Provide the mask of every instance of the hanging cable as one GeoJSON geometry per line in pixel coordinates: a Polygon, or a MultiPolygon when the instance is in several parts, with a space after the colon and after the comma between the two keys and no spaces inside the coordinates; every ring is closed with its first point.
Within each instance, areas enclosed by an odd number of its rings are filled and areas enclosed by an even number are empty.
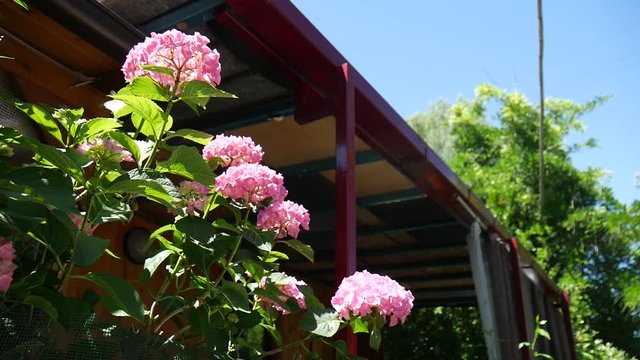
{"type": "Polygon", "coordinates": [[[540,221],[542,222],[544,215],[544,179],[545,175],[544,171],[545,167],[544,162],[544,96],[544,77],[543,66],[544,44],[543,16],[542,7],[542,0],[537,0],[538,29],[539,39],[538,65],[539,85],[540,108],[539,127],[539,201],[540,221]]]}

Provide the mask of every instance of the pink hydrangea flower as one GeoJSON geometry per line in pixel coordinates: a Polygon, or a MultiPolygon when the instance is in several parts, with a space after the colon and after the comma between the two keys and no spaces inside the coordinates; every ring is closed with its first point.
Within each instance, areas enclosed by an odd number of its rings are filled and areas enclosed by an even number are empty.
{"type": "Polygon", "coordinates": [[[282,175],[267,167],[259,164],[241,164],[239,165],[230,167],[215,179],[215,190],[230,198],[247,203],[259,203],[270,198],[276,202],[281,201],[287,196],[287,191],[284,186],[284,180],[282,175]]]}
{"type": "Polygon", "coordinates": [[[341,318],[348,320],[352,316],[366,316],[376,309],[380,315],[390,318],[390,326],[395,326],[399,320],[403,323],[410,313],[413,306],[414,298],[411,292],[407,290],[395,281],[388,277],[370,273],[364,269],[364,271],[355,273],[347,278],[343,279],[336,293],[331,300],[331,304],[338,313],[341,318]]]}
{"type": "MultiPolygon", "coordinates": [[[[84,216],[78,215],[74,213],[69,213],[68,215],[70,219],[79,231],[80,229],[81,231],[83,224],[84,220],[84,216]]],[[[94,231],[96,227],[92,227],[90,226],[85,229],[85,233],[90,236],[92,236],[94,231]]]]}
{"type": "Polygon", "coordinates": [[[260,211],[257,217],[257,226],[263,229],[275,230],[277,233],[277,238],[284,238],[288,235],[296,239],[302,226],[305,230],[309,230],[310,216],[308,210],[301,205],[287,200],[288,201],[275,202],[260,211]]]}
{"type": "Polygon", "coordinates": [[[219,161],[222,167],[234,166],[245,163],[260,163],[264,154],[262,150],[261,146],[255,144],[250,137],[232,136],[226,136],[223,134],[217,136],[204,147],[203,152],[203,158],[209,161],[219,161]]]}
{"type": "Polygon", "coordinates": [[[85,142],[79,145],[76,149],[78,153],[89,156],[93,161],[103,161],[120,162],[124,161],[129,162],[133,162],[134,160],[131,153],[127,151],[115,141],[109,139],[97,138],[96,139],[85,142]]]}
{"type": "Polygon", "coordinates": [[[159,34],[154,32],[142,42],[134,46],[127,55],[122,71],[127,82],[131,82],[135,77],[148,76],[161,84],[172,88],[176,82],[175,76],[179,76],[177,82],[182,83],[197,80],[206,82],[214,86],[219,85],[221,68],[217,50],[208,47],[209,39],[197,32],[192,35],[188,35],[174,29],[159,34]],[[168,68],[173,71],[173,75],[142,69],[144,65],[168,68]]]}
{"type": "Polygon", "coordinates": [[[12,262],[16,256],[15,249],[12,243],[3,237],[0,237],[0,292],[7,292],[9,288],[13,279],[13,273],[18,266],[12,262]]]}
{"type": "MultiPolygon", "coordinates": [[[[284,295],[278,297],[282,302],[286,302],[290,298],[294,298],[301,309],[306,309],[306,305],[304,295],[299,289],[298,286],[306,285],[305,281],[298,280],[294,277],[288,276],[287,283],[283,285],[275,285],[284,295]]],[[[272,300],[268,298],[262,298],[261,301],[262,306],[270,306],[279,312],[285,315],[291,313],[272,300]]],[[[260,284],[263,289],[266,285],[266,277],[263,277],[260,284]]]]}
{"type": "Polygon", "coordinates": [[[208,201],[209,188],[201,183],[194,181],[184,181],[180,183],[178,190],[182,198],[181,202],[178,205],[184,208],[188,215],[194,215],[195,210],[202,212],[208,201]]]}

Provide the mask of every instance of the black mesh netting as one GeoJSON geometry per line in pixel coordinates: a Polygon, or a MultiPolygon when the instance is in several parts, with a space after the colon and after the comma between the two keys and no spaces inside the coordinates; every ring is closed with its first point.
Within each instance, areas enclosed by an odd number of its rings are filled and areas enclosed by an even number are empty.
{"type": "Polygon", "coordinates": [[[41,312],[19,311],[12,310],[8,313],[0,314],[0,359],[20,360],[25,359],[84,359],[131,359],[135,360],[158,359],[194,359],[211,358],[200,349],[193,349],[135,329],[130,326],[118,325],[102,320],[94,314],[75,314],[66,320],[65,326],[51,320],[41,312]]]}

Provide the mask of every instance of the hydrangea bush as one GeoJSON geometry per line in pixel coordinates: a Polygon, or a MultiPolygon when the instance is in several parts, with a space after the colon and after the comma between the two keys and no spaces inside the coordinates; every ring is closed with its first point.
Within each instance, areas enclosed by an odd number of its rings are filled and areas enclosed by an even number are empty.
{"type": "Polygon", "coordinates": [[[91,282],[104,290],[99,305],[116,316],[127,317],[145,331],[170,337],[174,341],[186,341],[192,346],[202,345],[218,358],[234,358],[243,347],[254,357],[271,355],[291,346],[299,346],[311,354],[305,342],[317,338],[327,343],[342,328],[371,333],[371,347],[380,346],[380,330],[388,320],[392,327],[408,317],[414,297],[393,280],[364,271],[345,279],[331,302],[334,309],[325,308],[306,283],[279,271],[279,262],[288,258],[280,249],[288,247],[313,262],[313,249],[297,239],[301,228],[308,231],[311,217],[303,205],[288,200],[284,177],[261,163],[264,152],[251,138],[210,134],[190,129],[174,129],[171,111],[175,103],[182,102],[197,111],[213,97],[235,97],[216,88],[220,81],[219,54],[208,47],[209,39],[199,34],[189,35],[173,30],[160,34],[153,34],[131,50],[122,69],[127,86],[113,94],[106,106],[113,116],[83,119],[83,109],[56,109],[15,101],[15,106],[25,112],[50,135],[50,144],[41,143],[9,128],[0,128],[0,145],[3,155],[10,156],[14,148],[26,148],[34,153],[32,164],[16,166],[2,160],[0,174],[0,313],[26,307],[38,309],[53,319],[63,321],[65,309],[93,311],[94,303],[86,299],[70,299],[62,295],[69,280],[91,282]],[[94,235],[94,231],[107,222],[127,222],[150,203],[174,215],[174,221],[153,231],[147,244],[150,254],[136,284],[108,273],[87,270],[104,255],[123,261],[108,250],[109,240],[94,235]],[[278,316],[303,312],[300,327],[309,335],[295,344],[282,344],[275,323],[278,316]],[[270,332],[277,348],[265,349],[247,340],[247,334],[258,327],[270,332]],[[144,303],[136,288],[148,290],[151,300],[144,303]],[[151,277],[162,279],[160,287],[149,286],[151,277]],[[123,130],[125,122],[133,132],[123,130]]]}

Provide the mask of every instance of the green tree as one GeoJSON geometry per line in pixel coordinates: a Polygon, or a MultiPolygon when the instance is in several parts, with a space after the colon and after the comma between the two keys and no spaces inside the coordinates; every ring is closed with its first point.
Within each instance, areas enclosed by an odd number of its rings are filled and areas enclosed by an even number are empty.
{"type": "MultiPolygon", "coordinates": [[[[577,150],[596,146],[596,141],[592,139],[580,144],[566,144],[566,138],[571,132],[582,131],[584,126],[580,118],[607,100],[604,96],[583,104],[561,99],[547,99],[545,119],[545,203],[542,219],[538,207],[538,137],[539,123],[537,119],[539,108],[533,105],[520,92],[506,92],[487,84],[478,86],[474,100],[459,99],[447,112],[441,108],[435,113],[448,113],[438,123],[446,124],[444,132],[450,130],[454,144],[450,165],[483,200],[499,220],[514,232],[558,283],[572,293],[572,308],[579,351],[584,359],[629,358],[609,343],[634,355],[640,354],[640,315],[637,307],[640,290],[640,273],[638,248],[640,244],[640,204],[636,202],[630,206],[619,203],[602,181],[604,171],[597,169],[578,170],[571,162],[571,154],[577,150]],[[496,114],[489,114],[488,109],[498,109],[496,114]]],[[[424,129],[429,126],[415,119],[411,124],[429,141],[424,129]]]]}
{"type": "Polygon", "coordinates": [[[434,308],[422,308],[412,313],[408,321],[402,326],[388,328],[385,333],[385,359],[421,360],[426,359],[450,359],[471,360],[486,359],[487,355],[478,308],[452,307],[454,308],[436,307],[434,308]]]}
{"type": "Polygon", "coordinates": [[[445,162],[451,161],[454,155],[455,138],[452,134],[452,125],[449,119],[449,112],[450,106],[445,100],[441,99],[430,105],[426,112],[418,113],[411,116],[407,121],[410,125],[429,145],[445,162]]]}

